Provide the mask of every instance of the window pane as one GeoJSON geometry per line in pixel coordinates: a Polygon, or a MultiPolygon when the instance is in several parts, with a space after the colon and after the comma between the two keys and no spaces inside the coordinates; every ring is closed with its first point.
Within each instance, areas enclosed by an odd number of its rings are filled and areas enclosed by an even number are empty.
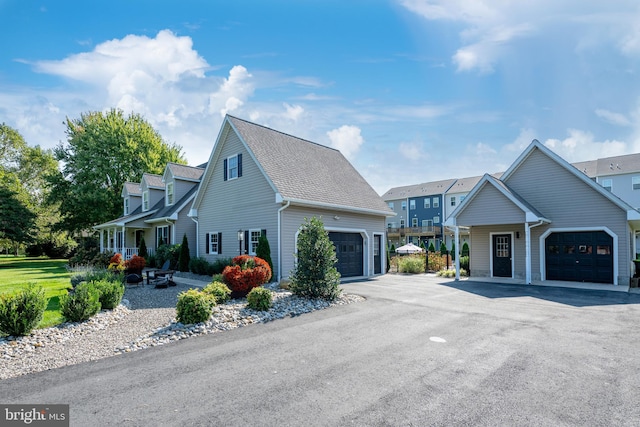
{"type": "Polygon", "coordinates": [[[597,248],[597,255],[610,255],[611,253],[611,249],[609,245],[598,245],[597,248]]]}

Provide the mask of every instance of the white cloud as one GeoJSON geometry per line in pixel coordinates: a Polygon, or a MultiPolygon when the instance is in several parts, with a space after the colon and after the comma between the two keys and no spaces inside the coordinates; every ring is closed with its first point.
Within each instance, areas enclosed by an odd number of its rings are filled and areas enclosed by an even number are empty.
{"type": "Polygon", "coordinates": [[[298,105],[290,105],[287,103],[283,104],[286,110],[285,116],[289,119],[293,121],[297,121],[303,114],[304,113],[304,109],[302,106],[298,105]]]}
{"type": "Polygon", "coordinates": [[[423,161],[429,158],[428,151],[424,149],[423,144],[417,143],[400,143],[398,147],[398,151],[402,157],[412,162],[418,162],[423,161]]]}
{"type": "Polygon", "coordinates": [[[251,81],[252,76],[245,67],[238,65],[232,68],[227,79],[225,79],[219,90],[209,96],[209,112],[218,111],[223,118],[225,114],[232,112],[242,106],[245,100],[253,94],[254,87],[251,81]]]}
{"type": "Polygon", "coordinates": [[[622,126],[627,126],[632,125],[630,121],[627,117],[622,114],[609,111],[605,109],[596,109],[595,112],[597,116],[602,118],[608,122],[615,125],[622,126]]]}
{"type": "Polygon", "coordinates": [[[569,162],[591,160],[603,157],[608,157],[626,154],[630,151],[627,143],[620,141],[614,140],[596,141],[594,137],[591,133],[575,129],[568,129],[569,136],[564,139],[546,139],[543,144],[569,162]]]}
{"type": "Polygon", "coordinates": [[[640,51],[640,11],[635,0],[613,0],[605,4],[601,1],[573,0],[561,2],[554,0],[522,0],[517,2],[502,0],[493,1],[485,0],[397,0],[403,7],[427,20],[460,22],[464,27],[459,33],[461,45],[451,57],[459,72],[477,70],[481,72],[491,72],[499,61],[511,52],[509,47],[518,41],[535,36],[544,41],[545,49],[553,49],[554,45],[571,40],[576,49],[596,44],[612,46],[621,53],[634,58],[640,51]]]}
{"type": "Polygon", "coordinates": [[[326,132],[331,142],[332,147],[339,150],[346,158],[351,160],[359,150],[365,139],[361,135],[361,129],[355,126],[344,125],[339,128],[326,132]]]}

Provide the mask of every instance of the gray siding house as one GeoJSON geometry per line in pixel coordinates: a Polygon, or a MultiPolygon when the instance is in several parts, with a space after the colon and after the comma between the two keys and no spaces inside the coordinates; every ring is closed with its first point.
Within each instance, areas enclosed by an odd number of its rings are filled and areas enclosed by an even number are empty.
{"type": "Polygon", "coordinates": [[[337,267],[343,277],[371,276],[385,272],[384,244],[385,240],[385,218],[391,213],[386,204],[339,151],[231,116],[226,116],[210,156],[208,164],[189,214],[196,223],[196,254],[211,262],[219,258],[229,258],[242,254],[255,254],[259,236],[265,235],[270,245],[275,279],[286,278],[294,267],[297,235],[305,218],[320,217],[336,247],[338,259],[337,267]]]}
{"type": "Polygon", "coordinates": [[[628,286],[632,271],[632,260],[635,254],[635,230],[640,228],[640,213],[540,143],[535,139],[499,179],[485,174],[445,223],[454,229],[457,242],[461,230],[468,230],[472,242],[470,256],[471,278],[513,278],[527,284],[553,281],[597,283],[628,286]]]}
{"type": "MultiPolygon", "coordinates": [[[[121,194],[123,198],[123,216],[93,227],[100,233],[100,243],[101,251],[121,253],[126,260],[138,253],[140,243],[143,237],[150,254],[162,243],[173,244],[181,243],[183,236],[187,236],[189,242],[195,242],[195,223],[187,215],[204,171],[205,164],[195,167],[168,163],[162,176],[148,173],[144,173],[140,183],[126,182],[121,194]]],[[[191,256],[194,256],[196,251],[190,247],[191,256]]]]}

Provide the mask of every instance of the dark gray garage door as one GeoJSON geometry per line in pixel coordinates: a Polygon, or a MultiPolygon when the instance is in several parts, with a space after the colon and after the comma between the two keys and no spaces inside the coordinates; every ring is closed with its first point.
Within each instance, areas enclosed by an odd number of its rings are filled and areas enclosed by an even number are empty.
{"type": "Polygon", "coordinates": [[[329,232],[329,236],[336,248],[336,253],[338,260],[336,267],[342,277],[363,276],[363,241],[362,236],[358,233],[329,232]]]}
{"type": "Polygon", "coordinates": [[[603,283],[613,283],[613,237],[602,231],[589,231],[585,232],[572,232],[552,233],[546,239],[546,279],[551,280],[603,283]]]}

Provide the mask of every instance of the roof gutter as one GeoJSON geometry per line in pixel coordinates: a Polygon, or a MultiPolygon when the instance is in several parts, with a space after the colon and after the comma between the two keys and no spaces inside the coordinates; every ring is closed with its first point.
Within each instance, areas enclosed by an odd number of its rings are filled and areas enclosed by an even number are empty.
{"type": "Polygon", "coordinates": [[[374,215],[385,216],[385,217],[397,215],[395,212],[391,211],[355,207],[351,206],[339,205],[328,203],[319,202],[293,198],[283,198],[283,201],[285,201],[289,204],[318,207],[334,210],[362,213],[374,215]]]}

